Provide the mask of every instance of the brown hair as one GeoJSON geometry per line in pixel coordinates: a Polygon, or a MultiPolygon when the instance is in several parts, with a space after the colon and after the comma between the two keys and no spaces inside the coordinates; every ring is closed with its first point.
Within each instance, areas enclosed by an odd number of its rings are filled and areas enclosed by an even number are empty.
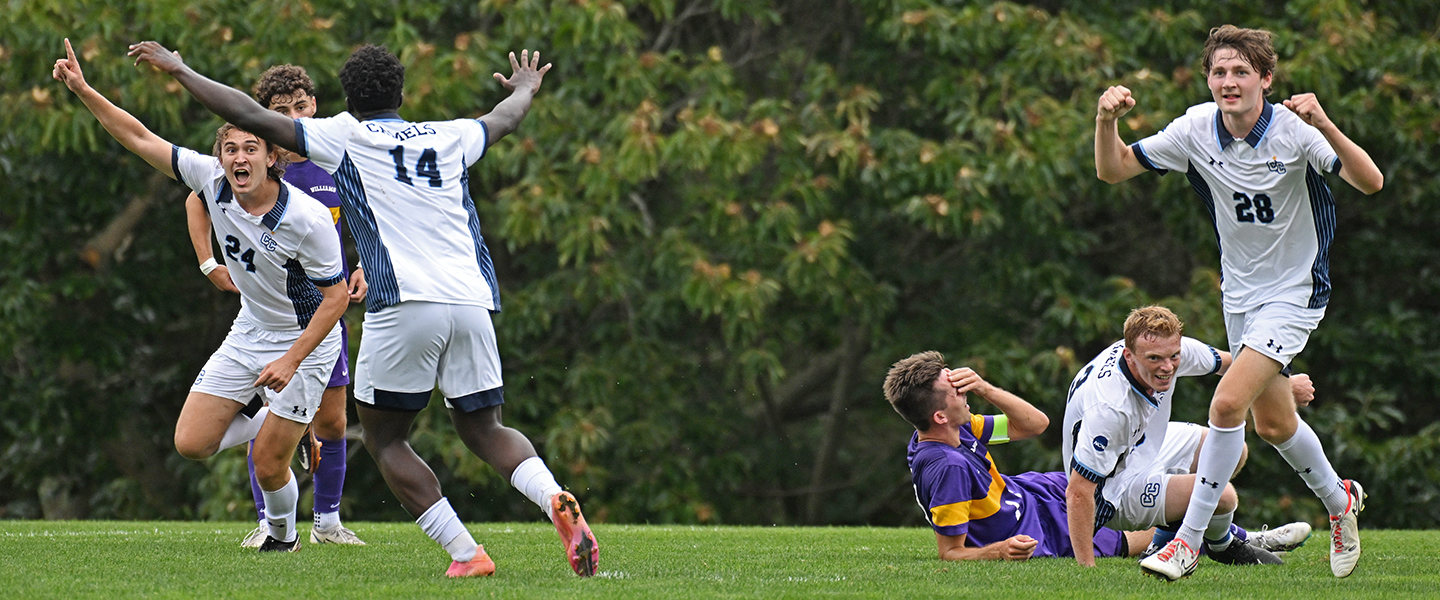
{"type": "Polygon", "coordinates": [[[1183,323],[1175,314],[1165,307],[1152,305],[1133,309],[1124,323],[1124,336],[1126,348],[1133,350],[1138,339],[1147,336],[1152,336],[1162,339],[1167,339],[1183,333],[1183,323]]]}
{"type": "Polygon", "coordinates": [[[944,397],[935,388],[935,381],[946,367],[943,356],[939,352],[925,351],[892,364],[883,385],[885,397],[894,410],[921,432],[927,431],[932,423],[932,414],[944,408],[944,397]]]}
{"type": "MultiPolygon", "coordinates": [[[[1263,77],[1273,73],[1277,62],[1277,57],[1273,44],[1273,35],[1269,30],[1239,28],[1229,24],[1211,29],[1203,50],[1203,68],[1208,78],[1215,52],[1223,48],[1230,48],[1236,51],[1240,57],[1263,77]]],[[[1263,95],[1268,95],[1270,88],[1266,87],[1263,91],[1263,95]]]]}
{"type": "Polygon", "coordinates": [[[313,82],[304,67],[288,64],[273,66],[263,73],[254,88],[253,92],[257,102],[269,109],[271,102],[276,96],[285,96],[292,95],[298,90],[311,97],[315,95],[313,82]]]}
{"type": "MultiPolygon", "coordinates": [[[[260,136],[254,137],[264,144],[267,156],[274,154],[278,155],[275,162],[267,167],[266,172],[267,176],[277,181],[282,181],[288,163],[277,146],[260,136]]],[[[223,140],[232,132],[238,132],[253,135],[229,123],[226,123],[217,129],[212,150],[214,156],[219,157],[223,140]]]]}

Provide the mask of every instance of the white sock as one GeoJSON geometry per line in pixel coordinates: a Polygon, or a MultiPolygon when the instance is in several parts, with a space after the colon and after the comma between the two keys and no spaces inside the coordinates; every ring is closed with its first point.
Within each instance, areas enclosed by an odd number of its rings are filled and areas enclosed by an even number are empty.
{"type": "Polygon", "coordinates": [[[551,497],[562,490],[541,458],[537,456],[526,459],[514,470],[510,479],[512,486],[523,493],[526,497],[539,506],[550,517],[552,509],[550,503],[551,497]]]}
{"type": "Polygon", "coordinates": [[[254,417],[247,417],[241,413],[237,413],[221,439],[219,450],[222,450],[251,441],[256,437],[266,417],[269,413],[268,406],[260,409],[254,417]]]}
{"type": "Polygon", "coordinates": [[[1209,527],[1220,498],[1230,477],[1237,467],[1244,448],[1244,422],[1234,428],[1220,428],[1212,423],[1200,452],[1192,496],[1177,536],[1193,549],[1199,549],[1202,535],[1209,527]]]}
{"type": "Polygon", "coordinates": [[[442,497],[419,517],[416,522],[426,534],[443,547],[451,555],[453,560],[459,562],[469,562],[476,554],[478,545],[458,517],[446,498],[442,497]]]}
{"type": "Polygon", "coordinates": [[[338,511],[325,513],[315,512],[313,522],[315,528],[325,531],[333,531],[341,526],[341,522],[338,515],[338,511]]]}
{"type": "Polygon", "coordinates": [[[1296,432],[1289,440],[1274,446],[1293,469],[1324,504],[1331,515],[1342,514],[1348,505],[1349,499],[1341,480],[1326,457],[1320,441],[1311,427],[1302,419],[1298,418],[1298,426],[1296,432]]]}
{"type": "Polygon", "coordinates": [[[1231,543],[1230,527],[1233,521],[1235,510],[1226,513],[1214,515],[1204,533],[1204,538],[1211,550],[1222,551],[1231,543]]]}
{"type": "Polygon", "coordinates": [[[270,536],[282,542],[291,542],[296,540],[295,516],[298,499],[298,485],[292,471],[289,472],[289,481],[278,490],[268,491],[262,490],[266,506],[266,518],[270,531],[270,536]]]}

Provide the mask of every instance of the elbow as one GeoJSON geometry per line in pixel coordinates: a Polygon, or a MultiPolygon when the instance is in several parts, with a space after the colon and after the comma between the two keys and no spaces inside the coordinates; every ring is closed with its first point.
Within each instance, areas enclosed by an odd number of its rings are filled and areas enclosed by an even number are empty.
{"type": "Polygon", "coordinates": [[[1117,174],[1104,170],[1097,166],[1096,173],[1098,179],[1108,184],[1115,184],[1124,180],[1117,175],[1117,174]]]}
{"type": "Polygon", "coordinates": [[[1372,181],[1368,182],[1369,184],[1366,189],[1361,190],[1366,195],[1372,195],[1382,190],[1384,185],[1384,178],[1383,174],[1378,174],[1372,181]]]}

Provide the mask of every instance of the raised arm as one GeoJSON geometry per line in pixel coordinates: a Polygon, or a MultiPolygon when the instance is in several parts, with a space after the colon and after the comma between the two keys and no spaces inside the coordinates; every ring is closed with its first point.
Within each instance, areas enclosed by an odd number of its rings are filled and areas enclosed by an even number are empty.
{"type": "Polygon", "coordinates": [[[202,202],[195,192],[191,192],[185,202],[188,232],[202,273],[221,291],[240,293],[229,276],[227,265],[215,265],[210,235],[212,224],[209,216],[203,207],[202,202]]]}
{"type": "Polygon", "coordinates": [[[1358,190],[1367,195],[1373,194],[1383,189],[1384,177],[1367,152],[1352,141],[1329,119],[1312,92],[1295,95],[1283,101],[1284,105],[1299,116],[1302,120],[1318,129],[1336,153],[1341,163],[1340,176],[1358,190]]]}
{"type": "Polygon", "coordinates": [[[1145,168],[1136,158],[1132,149],[1120,139],[1118,132],[1118,119],[1135,107],[1135,100],[1128,89],[1122,86],[1112,86],[1098,99],[1095,136],[1095,158],[1097,177],[1108,183],[1117,183],[1134,177],[1144,172],[1145,168]]]}
{"type": "Polygon", "coordinates": [[[184,64],[178,53],[167,50],[157,42],[145,41],[131,46],[128,55],[136,58],[136,64],[147,62],[159,70],[172,76],[209,110],[239,128],[292,151],[299,151],[294,120],[261,106],[246,93],[206,78],[184,64]]]}
{"type": "Polygon", "coordinates": [[[974,392],[989,402],[1006,415],[1009,420],[1009,440],[1016,441],[1040,435],[1048,426],[1049,420],[1045,414],[1026,401],[1011,393],[988,383],[969,367],[949,370],[949,380],[961,393],[974,392]]]}
{"type": "Polygon", "coordinates": [[[488,133],[487,145],[490,145],[517,129],[519,124],[529,111],[534,95],[538,92],[544,76],[552,66],[548,63],[539,68],[540,54],[538,50],[531,55],[523,49],[518,62],[513,51],[508,55],[512,66],[512,76],[507,79],[499,73],[494,73],[493,77],[507,89],[511,90],[512,94],[498,104],[489,114],[482,116],[479,120],[485,123],[488,133]]]}
{"type": "Polygon", "coordinates": [[[62,82],[77,95],[107,131],[127,149],[144,159],[147,163],[172,179],[176,178],[171,162],[172,144],[149,130],[135,117],[112,103],[102,95],[88,85],[72,47],[67,37],[64,42],[67,57],[56,61],[52,75],[54,79],[62,82]]]}

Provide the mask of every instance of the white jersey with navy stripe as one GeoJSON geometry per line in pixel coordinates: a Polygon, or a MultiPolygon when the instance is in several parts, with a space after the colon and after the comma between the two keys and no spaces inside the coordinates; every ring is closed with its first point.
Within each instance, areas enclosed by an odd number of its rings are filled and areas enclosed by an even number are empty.
{"type": "Polygon", "coordinates": [[[403,301],[416,300],[479,306],[498,312],[500,304],[493,263],[482,236],[475,205],[469,194],[468,167],[484,155],[489,135],[484,123],[474,119],[411,123],[391,113],[360,122],[348,112],[324,119],[301,119],[296,122],[299,151],[333,175],[370,287],[366,302],[370,313],[403,301]]]}
{"type": "Polygon", "coordinates": [[[1163,175],[1170,170],[1183,171],[1212,216],[1221,253],[1223,304],[1225,312],[1245,312],[1269,302],[1281,301],[1309,308],[1325,308],[1330,295],[1329,254],[1336,222],[1334,200],[1322,173],[1338,173],[1341,166],[1338,156],[1321,133],[1282,105],[1265,104],[1260,118],[1246,137],[1234,139],[1224,126],[1216,103],[1195,105],[1160,132],[1132,145],[1136,158],[1144,166],[1163,175]]]}
{"type": "Polygon", "coordinates": [[[265,215],[251,215],[237,204],[218,158],[175,146],[172,150],[172,167],[179,180],[197,193],[210,216],[215,237],[220,244],[231,278],[242,296],[241,315],[257,326],[271,331],[300,331],[307,327],[323,296],[317,287],[334,285],[344,280],[339,241],[335,235],[330,213],[323,204],[283,181],[274,207],[265,215]]]}
{"type": "MultiPolygon", "coordinates": [[[[1120,477],[1128,467],[1139,469],[1154,462],[1164,442],[1172,407],[1171,399],[1174,383],[1168,391],[1149,394],[1131,373],[1123,356],[1124,339],[1114,343],[1079,371],[1069,391],[1062,429],[1062,457],[1067,469],[1101,485],[1100,493],[1105,491],[1105,479],[1120,477]]],[[[1220,354],[1212,347],[1195,339],[1183,337],[1176,378],[1216,373],[1222,364],[1220,354]]],[[[1124,491],[1113,485],[1116,495],[1124,491]]]]}

